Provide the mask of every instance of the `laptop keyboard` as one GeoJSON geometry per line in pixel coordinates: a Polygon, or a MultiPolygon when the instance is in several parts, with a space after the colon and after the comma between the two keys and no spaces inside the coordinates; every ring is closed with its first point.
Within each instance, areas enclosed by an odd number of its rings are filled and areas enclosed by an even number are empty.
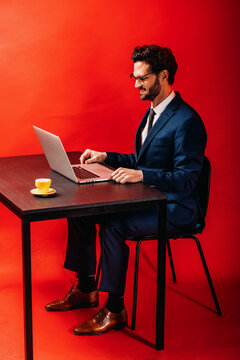
{"type": "Polygon", "coordinates": [[[82,168],[79,166],[75,166],[74,165],[73,170],[77,178],[82,179],[97,178],[101,177],[87,170],[82,168]]]}

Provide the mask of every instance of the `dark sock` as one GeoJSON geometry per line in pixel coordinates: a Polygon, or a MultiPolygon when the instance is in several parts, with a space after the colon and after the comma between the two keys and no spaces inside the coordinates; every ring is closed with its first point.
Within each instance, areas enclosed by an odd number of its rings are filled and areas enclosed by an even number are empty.
{"type": "Polygon", "coordinates": [[[85,293],[89,293],[93,291],[97,290],[97,286],[95,280],[95,276],[93,275],[78,275],[78,281],[77,288],[81,291],[85,293]]]}
{"type": "Polygon", "coordinates": [[[113,293],[109,293],[108,298],[106,305],[106,308],[111,312],[116,313],[120,313],[124,308],[124,295],[115,294],[113,293]]]}

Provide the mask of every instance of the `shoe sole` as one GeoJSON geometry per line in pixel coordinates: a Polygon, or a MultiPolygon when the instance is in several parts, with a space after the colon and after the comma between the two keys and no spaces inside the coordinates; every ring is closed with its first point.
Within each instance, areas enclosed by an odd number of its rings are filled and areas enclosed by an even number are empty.
{"type": "Polygon", "coordinates": [[[90,308],[97,307],[99,306],[99,302],[94,302],[90,304],[88,304],[78,305],[67,308],[57,309],[46,308],[45,306],[45,309],[46,311],[51,312],[68,311],[80,308],[90,308]]]}
{"type": "Polygon", "coordinates": [[[74,331],[73,329],[73,332],[74,334],[80,336],[85,336],[100,335],[104,334],[111,330],[120,330],[127,326],[127,323],[121,323],[123,324],[116,325],[113,327],[112,327],[105,331],[101,332],[91,333],[93,332],[85,333],[81,333],[83,334],[74,331]]]}

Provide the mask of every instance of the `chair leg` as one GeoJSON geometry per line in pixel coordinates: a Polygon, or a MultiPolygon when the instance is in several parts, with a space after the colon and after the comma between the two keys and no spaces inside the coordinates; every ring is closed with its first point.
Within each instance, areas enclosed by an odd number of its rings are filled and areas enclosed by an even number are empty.
{"type": "Polygon", "coordinates": [[[133,297],[132,314],[132,318],[131,329],[134,330],[135,330],[136,320],[136,315],[137,299],[138,281],[139,260],[139,257],[140,245],[142,241],[143,240],[139,240],[137,243],[136,247],[135,258],[135,265],[134,278],[133,297]]]}
{"type": "Polygon", "coordinates": [[[96,279],[96,283],[97,287],[98,287],[100,276],[101,269],[102,265],[102,253],[100,253],[99,261],[97,269],[96,279]]]}
{"type": "Polygon", "coordinates": [[[222,315],[221,310],[219,304],[214,287],[211,279],[210,275],[205,258],[203,252],[201,245],[197,237],[193,236],[192,235],[192,239],[196,242],[198,249],[202,262],[207,278],[209,284],[213,299],[214,300],[217,311],[217,313],[220,317],[221,313],[222,315]]]}
{"type": "Polygon", "coordinates": [[[167,247],[169,260],[172,274],[173,283],[176,283],[176,277],[175,270],[173,262],[172,254],[171,250],[170,243],[169,239],[167,239],[167,247]]]}

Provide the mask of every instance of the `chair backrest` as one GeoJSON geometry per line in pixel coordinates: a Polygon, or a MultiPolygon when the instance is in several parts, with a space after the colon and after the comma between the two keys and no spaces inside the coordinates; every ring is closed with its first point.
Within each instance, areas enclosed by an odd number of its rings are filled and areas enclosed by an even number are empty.
{"type": "Polygon", "coordinates": [[[209,160],[205,155],[204,157],[202,170],[198,180],[197,187],[199,195],[200,200],[199,217],[199,224],[200,226],[199,231],[200,233],[203,229],[205,225],[205,217],[207,212],[209,197],[210,188],[211,172],[211,165],[209,160]]]}

